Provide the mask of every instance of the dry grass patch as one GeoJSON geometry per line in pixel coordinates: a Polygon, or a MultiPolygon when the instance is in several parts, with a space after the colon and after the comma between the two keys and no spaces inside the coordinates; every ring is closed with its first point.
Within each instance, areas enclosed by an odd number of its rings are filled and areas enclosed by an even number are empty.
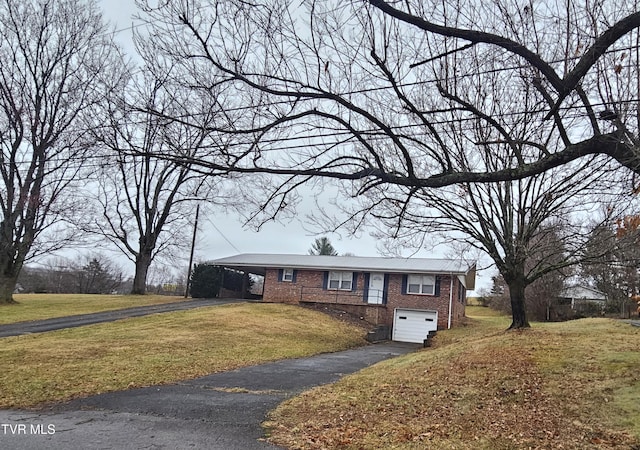
{"type": "Polygon", "coordinates": [[[166,383],[279,359],[308,356],[313,354],[340,350],[364,344],[362,329],[338,322],[320,313],[303,308],[280,304],[233,304],[129,319],[108,323],[33,335],[3,338],[0,348],[0,407],[26,407],[109,391],[166,383]]]}
{"type": "Polygon", "coordinates": [[[561,449],[610,448],[638,449],[640,444],[640,409],[637,405],[640,392],[636,376],[640,367],[640,330],[624,323],[605,319],[589,319],[559,324],[535,324],[533,329],[520,332],[504,332],[509,319],[470,309],[473,318],[468,326],[437,334],[435,347],[381,363],[344,379],[334,385],[317,388],[283,404],[275,411],[267,425],[272,434],[272,442],[291,448],[334,448],[357,449],[389,448],[412,449],[561,449]]]}
{"type": "Polygon", "coordinates": [[[174,296],[150,295],[101,295],[79,294],[19,294],[13,296],[18,304],[0,305],[0,324],[5,324],[26,321],[38,320],[75,315],[142,306],[167,303],[187,300],[182,297],[174,296]]]}

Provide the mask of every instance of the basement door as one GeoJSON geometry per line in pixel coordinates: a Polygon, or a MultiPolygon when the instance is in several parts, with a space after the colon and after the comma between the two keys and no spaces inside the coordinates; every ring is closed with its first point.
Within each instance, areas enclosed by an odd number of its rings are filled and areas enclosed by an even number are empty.
{"type": "Polygon", "coordinates": [[[392,340],[401,342],[422,343],[426,339],[429,331],[437,331],[438,312],[431,310],[395,309],[394,316],[392,340]]]}

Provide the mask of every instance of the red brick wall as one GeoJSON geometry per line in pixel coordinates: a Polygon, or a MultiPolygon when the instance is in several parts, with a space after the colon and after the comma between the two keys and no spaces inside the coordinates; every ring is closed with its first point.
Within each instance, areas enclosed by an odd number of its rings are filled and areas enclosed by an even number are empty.
{"type": "Polygon", "coordinates": [[[301,296],[301,291],[303,286],[316,287],[322,288],[323,272],[297,270],[296,282],[284,281],[278,281],[278,269],[267,269],[264,279],[264,285],[263,300],[269,302],[295,303],[299,303],[301,296]]]}
{"type": "Polygon", "coordinates": [[[271,302],[297,303],[301,301],[308,302],[360,305],[364,303],[363,298],[364,273],[357,273],[357,282],[355,291],[331,290],[323,289],[323,284],[324,272],[320,271],[298,270],[296,273],[296,282],[284,281],[278,281],[278,269],[267,269],[265,276],[263,300],[271,302]]]}
{"type": "MultiPolygon", "coordinates": [[[[391,274],[389,278],[389,286],[387,304],[390,314],[390,325],[392,325],[393,317],[393,311],[397,308],[404,308],[434,310],[438,310],[438,329],[446,329],[448,325],[449,296],[451,285],[451,277],[447,275],[438,275],[440,282],[440,291],[438,296],[428,295],[404,294],[402,291],[402,280],[403,276],[400,274],[391,274]]],[[[455,292],[457,277],[454,280],[454,295],[455,292]]]]}
{"type": "MultiPolygon", "coordinates": [[[[364,279],[364,273],[358,273],[356,290],[352,292],[348,291],[322,290],[324,272],[316,271],[298,270],[295,282],[278,281],[278,269],[268,269],[265,276],[263,301],[293,303],[305,302],[342,305],[348,305],[367,306],[363,299],[364,279]]],[[[448,325],[448,315],[451,285],[451,277],[447,275],[438,275],[440,282],[440,291],[438,296],[428,295],[409,295],[402,293],[402,274],[389,274],[387,305],[371,305],[364,309],[358,308],[367,321],[377,324],[393,325],[393,316],[395,308],[425,309],[438,311],[438,329],[446,329],[448,325]]],[[[458,301],[458,292],[461,285],[458,279],[455,275],[453,281],[452,314],[452,325],[457,324],[464,315],[465,304],[458,301]]]]}

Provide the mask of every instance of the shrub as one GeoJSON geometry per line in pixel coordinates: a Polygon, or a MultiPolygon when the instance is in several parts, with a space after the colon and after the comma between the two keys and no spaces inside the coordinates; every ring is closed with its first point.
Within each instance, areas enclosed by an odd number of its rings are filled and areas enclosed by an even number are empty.
{"type": "MultiPolygon", "coordinates": [[[[196,298],[211,298],[218,297],[221,285],[226,289],[237,292],[242,293],[244,283],[244,273],[233,270],[223,268],[206,263],[195,265],[190,279],[191,285],[190,289],[191,297],[196,298]]],[[[253,281],[250,277],[245,286],[246,290],[245,294],[250,292],[253,281]]]]}
{"type": "Polygon", "coordinates": [[[593,302],[581,302],[575,305],[577,317],[598,317],[603,316],[604,310],[603,306],[597,303],[593,302]]]}
{"type": "Polygon", "coordinates": [[[210,264],[202,263],[204,264],[196,264],[193,269],[190,280],[191,285],[190,292],[192,298],[213,298],[218,296],[222,280],[222,274],[223,272],[221,268],[210,264]]]}

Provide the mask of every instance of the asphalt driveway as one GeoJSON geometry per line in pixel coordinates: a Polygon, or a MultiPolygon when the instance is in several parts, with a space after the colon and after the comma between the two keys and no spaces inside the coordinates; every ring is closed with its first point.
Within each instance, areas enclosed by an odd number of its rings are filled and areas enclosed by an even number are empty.
{"type": "Polygon", "coordinates": [[[314,386],[335,382],[343,376],[383,360],[414,351],[420,348],[415,344],[388,342],[345,351],[292,360],[285,360],[216,374],[171,385],[151,387],[103,394],[58,405],[48,410],[35,412],[10,410],[0,411],[0,448],[16,450],[97,449],[210,449],[233,450],[272,449],[277,448],[262,440],[264,432],[260,425],[267,413],[284,400],[314,386]]]}
{"type": "Polygon", "coordinates": [[[79,315],[67,316],[56,318],[15,323],[0,325],[0,338],[19,335],[51,331],[66,328],[71,328],[106,322],[110,322],[132,317],[139,317],[153,314],[185,310],[208,306],[221,305],[231,303],[245,302],[248,300],[236,299],[224,299],[214,298],[212,299],[194,299],[176,302],[127,308],[79,315]]]}

